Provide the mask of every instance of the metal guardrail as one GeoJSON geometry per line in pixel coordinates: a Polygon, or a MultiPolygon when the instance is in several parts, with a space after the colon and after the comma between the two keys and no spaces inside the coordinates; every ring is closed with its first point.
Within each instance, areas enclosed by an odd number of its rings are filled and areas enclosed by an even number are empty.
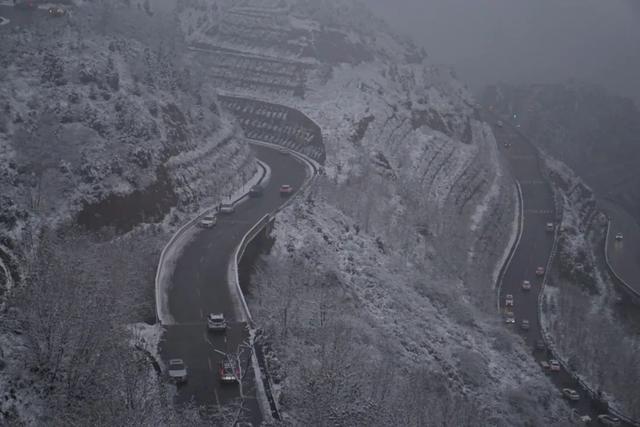
{"type": "MultiPolygon", "coordinates": [[[[238,293],[238,297],[241,301],[247,318],[251,327],[254,327],[253,320],[245,298],[240,286],[238,271],[238,267],[242,257],[248,245],[264,228],[274,218],[275,214],[279,212],[288,206],[296,199],[304,196],[315,180],[319,170],[312,160],[301,154],[288,150],[289,154],[295,157],[300,161],[306,164],[312,172],[311,177],[305,181],[296,194],[272,212],[262,217],[243,237],[235,252],[230,270],[231,273],[229,279],[234,281],[234,285],[238,293]]],[[[267,369],[266,368],[264,374],[261,379],[263,383],[265,395],[271,407],[271,414],[276,418],[281,420],[279,406],[276,400],[273,396],[273,391],[274,387],[267,369]],[[269,390],[268,394],[265,389],[269,390]]],[[[256,366],[261,366],[258,362],[256,352],[252,350],[252,363],[256,366]]],[[[268,143],[250,141],[258,145],[268,146],[272,148],[278,147],[277,145],[268,143]]],[[[254,333],[250,334],[252,348],[255,348],[254,333]]],[[[263,365],[267,368],[266,361],[263,360],[263,365]]]]}
{"type": "Polygon", "coordinates": [[[520,243],[524,227],[524,221],[523,202],[522,191],[520,183],[516,180],[517,197],[518,205],[518,222],[517,237],[511,248],[508,256],[499,273],[496,286],[497,290],[497,311],[500,313],[501,292],[504,276],[520,243]]]}
{"type": "MultiPolygon", "coordinates": [[[[156,316],[157,323],[163,324],[163,320],[160,311],[161,303],[160,280],[167,250],[173,245],[178,238],[182,236],[187,229],[192,226],[205,215],[216,207],[208,207],[202,211],[196,216],[180,227],[172,236],[161,252],[156,272],[155,281],[156,316]]],[[[259,159],[258,164],[262,170],[262,175],[259,180],[258,185],[262,182],[267,174],[267,169],[259,159]]],[[[234,206],[247,197],[249,191],[231,202],[234,206]]]]}

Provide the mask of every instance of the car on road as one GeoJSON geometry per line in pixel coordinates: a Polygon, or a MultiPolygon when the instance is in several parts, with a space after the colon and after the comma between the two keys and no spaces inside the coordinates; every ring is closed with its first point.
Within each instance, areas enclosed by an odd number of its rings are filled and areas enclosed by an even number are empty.
{"type": "Polygon", "coordinates": [[[530,324],[528,320],[524,319],[521,322],[520,326],[522,330],[527,331],[530,329],[530,324]]]}
{"type": "Polygon", "coordinates": [[[515,324],[516,321],[514,316],[512,315],[506,315],[505,318],[505,323],[508,324],[515,324]]]}
{"type": "Polygon", "coordinates": [[[49,15],[53,17],[61,17],[65,15],[66,13],[67,12],[63,9],[59,7],[50,7],[48,10],[49,15]]]}
{"type": "Polygon", "coordinates": [[[561,370],[561,366],[559,362],[556,360],[553,359],[549,361],[550,370],[556,372],[561,370]]]}
{"type": "Polygon", "coordinates": [[[607,426],[617,426],[621,424],[621,423],[620,419],[611,415],[607,414],[602,414],[597,416],[597,417],[599,424],[607,426]]]}
{"type": "Polygon", "coordinates": [[[562,395],[567,399],[571,401],[576,401],[580,400],[580,397],[578,393],[573,389],[567,388],[563,388],[562,391],[562,395]]]}
{"type": "Polygon", "coordinates": [[[526,280],[524,280],[521,286],[523,290],[527,291],[531,289],[531,285],[530,281],[526,280]]]}
{"type": "Polygon", "coordinates": [[[171,380],[179,384],[187,381],[187,368],[183,360],[178,358],[170,359],[169,362],[168,373],[171,380]]]}
{"type": "Polygon", "coordinates": [[[508,307],[513,307],[514,305],[514,298],[512,294],[507,294],[505,297],[505,306],[508,307]]]}
{"type": "Polygon", "coordinates": [[[511,143],[507,142],[505,142],[504,145],[505,148],[509,148],[513,145],[511,143]]]}
{"type": "Polygon", "coordinates": [[[229,360],[225,360],[220,362],[219,369],[219,378],[220,382],[225,383],[237,383],[239,379],[240,375],[239,374],[239,370],[234,368],[233,364],[229,360]]]}
{"type": "Polygon", "coordinates": [[[615,240],[620,241],[621,241],[625,238],[624,237],[622,233],[617,233],[615,237],[615,240]]]}
{"type": "Polygon", "coordinates": [[[546,225],[546,231],[549,232],[553,232],[555,229],[554,223],[552,222],[548,222],[546,225]]]}
{"type": "Polygon", "coordinates": [[[199,223],[198,221],[198,226],[202,228],[210,228],[214,227],[217,223],[217,216],[213,215],[207,215],[200,219],[199,223]]]}
{"type": "Polygon", "coordinates": [[[227,323],[222,313],[210,313],[207,317],[207,326],[208,330],[217,332],[222,331],[226,331],[227,327],[227,323]]]}
{"type": "Polygon", "coordinates": [[[539,267],[537,267],[535,275],[536,274],[538,276],[544,276],[545,272],[545,268],[541,266],[539,267]]]}
{"type": "Polygon", "coordinates": [[[235,212],[235,208],[233,204],[231,203],[222,203],[219,207],[219,212],[223,214],[231,214],[235,212]]]}
{"type": "Polygon", "coordinates": [[[263,189],[261,185],[255,185],[250,189],[249,194],[249,196],[252,197],[258,197],[262,196],[263,192],[263,189]]]}
{"type": "Polygon", "coordinates": [[[500,128],[503,128],[504,124],[503,121],[499,120],[496,122],[496,126],[500,128]]]}
{"type": "Polygon", "coordinates": [[[293,188],[292,186],[287,184],[284,184],[280,186],[280,191],[279,189],[280,194],[284,196],[288,196],[292,194],[293,192],[293,188]]]}
{"type": "Polygon", "coordinates": [[[550,369],[550,365],[548,361],[542,360],[540,363],[541,367],[546,370],[549,369],[550,369]]]}

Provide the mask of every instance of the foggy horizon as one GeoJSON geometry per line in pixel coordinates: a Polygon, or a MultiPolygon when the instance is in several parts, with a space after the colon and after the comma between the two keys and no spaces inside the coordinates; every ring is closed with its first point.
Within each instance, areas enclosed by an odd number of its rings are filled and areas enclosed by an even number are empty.
{"type": "Polygon", "coordinates": [[[531,1],[525,0],[397,0],[391,6],[387,0],[366,0],[378,15],[384,18],[393,29],[409,36],[420,46],[424,46],[432,61],[453,66],[462,80],[468,83],[476,93],[487,85],[498,83],[526,84],[545,83],[565,83],[571,80],[602,86],[613,94],[632,98],[640,107],[640,2],[632,0],[619,0],[607,2],[595,0],[568,0],[561,2],[550,0],[531,1]]]}

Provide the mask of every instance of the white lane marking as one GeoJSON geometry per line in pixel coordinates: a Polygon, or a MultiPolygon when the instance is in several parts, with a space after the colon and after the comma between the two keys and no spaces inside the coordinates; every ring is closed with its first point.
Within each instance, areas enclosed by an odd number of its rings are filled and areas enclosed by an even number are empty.
{"type": "Polygon", "coordinates": [[[198,286],[196,289],[196,293],[199,298],[201,297],[201,294],[200,289],[198,286]]]}
{"type": "Polygon", "coordinates": [[[212,372],[213,372],[212,364],[211,359],[212,358],[208,357],[208,361],[209,371],[212,372]]]}
{"type": "Polygon", "coordinates": [[[203,313],[203,311],[201,307],[199,310],[200,314],[200,318],[204,319],[202,318],[204,318],[203,313]]]}

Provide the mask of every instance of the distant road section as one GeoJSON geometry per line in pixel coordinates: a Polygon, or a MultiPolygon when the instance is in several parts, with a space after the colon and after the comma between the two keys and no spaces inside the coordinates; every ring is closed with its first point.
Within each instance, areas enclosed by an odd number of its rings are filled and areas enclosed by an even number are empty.
{"type": "Polygon", "coordinates": [[[611,202],[602,202],[601,204],[610,219],[610,232],[606,243],[608,259],[609,263],[615,274],[640,296],[640,226],[628,212],[619,206],[611,202]],[[622,233],[622,240],[616,240],[616,234],[622,233]]]}

